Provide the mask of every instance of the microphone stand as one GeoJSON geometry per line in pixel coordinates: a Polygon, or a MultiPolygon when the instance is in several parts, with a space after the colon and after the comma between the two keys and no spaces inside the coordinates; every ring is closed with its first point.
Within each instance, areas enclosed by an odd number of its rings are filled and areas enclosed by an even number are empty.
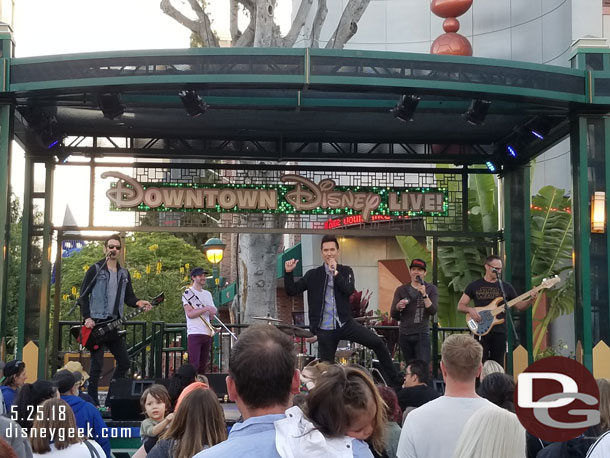
{"type": "Polygon", "coordinates": [[[498,282],[502,295],[505,307],[505,314],[512,329],[513,333],[514,341],[514,346],[518,346],[520,342],[518,335],[515,328],[514,323],[510,309],[507,304],[508,304],[504,287],[503,282],[500,277],[499,272],[495,271],[496,278],[498,282]]]}

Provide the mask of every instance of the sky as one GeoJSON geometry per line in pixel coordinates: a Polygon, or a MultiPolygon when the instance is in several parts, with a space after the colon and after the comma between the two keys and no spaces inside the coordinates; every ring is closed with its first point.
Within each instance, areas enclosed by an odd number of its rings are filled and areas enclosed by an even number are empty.
{"type": "MultiPolygon", "coordinates": [[[[160,0],[15,0],[14,21],[15,57],[24,57],[87,52],[152,49],[173,49],[189,47],[190,31],[160,10],[160,0]]],[[[70,200],[70,206],[78,224],[86,224],[86,212],[79,209],[88,207],[88,194],[74,192],[75,187],[88,189],[87,169],[59,168],[56,173],[55,182],[53,218],[54,224],[62,224],[66,200],[70,200]],[[75,176],[83,176],[83,183],[75,183],[75,176]],[[70,183],[70,189],[63,184],[70,183]]],[[[227,0],[206,0],[213,27],[221,38],[229,35],[229,12],[227,0]]],[[[13,190],[19,196],[23,196],[24,167],[23,152],[15,144],[11,177],[13,190]]],[[[290,26],[291,1],[281,0],[276,9],[276,21],[285,34],[290,26]]],[[[185,0],[171,0],[173,4],[191,17],[195,17],[185,0]]],[[[248,20],[243,16],[240,26],[248,20]]]]}

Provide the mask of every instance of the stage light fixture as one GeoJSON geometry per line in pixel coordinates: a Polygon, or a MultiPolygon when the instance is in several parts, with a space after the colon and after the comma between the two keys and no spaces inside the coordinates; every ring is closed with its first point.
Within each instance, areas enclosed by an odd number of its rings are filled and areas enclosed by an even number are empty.
{"type": "Polygon", "coordinates": [[[184,90],[177,93],[180,97],[188,116],[191,117],[196,117],[201,115],[205,113],[209,107],[199,95],[193,90],[184,90]]]}
{"type": "Polygon", "coordinates": [[[510,145],[507,145],[507,150],[511,157],[515,158],[517,157],[517,153],[514,147],[510,145]]]}
{"type": "Polygon", "coordinates": [[[118,94],[110,93],[98,94],[98,105],[104,116],[106,118],[111,120],[122,116],[125,110],[126,106],[121,103],[120,97],[118,94]]]}
{"type": "Polygon", "coordinates": [[[485,163],[487,167],[491,172],[495,172],[496,170],[496,168],[494,164],[490,161],[486,161],[486,163],[485,163]]]}
{"type": "Polygon", "coordinates": [[[62,164],[63,164],[67,163],[68,159],[69,158],[71,154],[70,153],[65,151],[65,150],[62,144],[57,148],[58,150],[55,155],[55,157],[57,161],[57,163],[62,164]]]}
{"type": "Polygon", "coordinates": [[[473,99],[467,111],[463,115],[467,122],[473,125],[479,125],[483,124],[488,112],[491,102],[487,100],[481,99],[473,99]]]}
{"type": "Polygon", "coordinates": [[[530,133],[537,138],[541,140],[545,138],[549,133],[551,129],[551,123],[547,119],[541,118],[531,124],[530,129],[530,133]]]}
{"type": "Polygon", "coordinates": [[[414,115],[420,100],[419,96],[410,94],[412,95],[402,95],[397,104],[391,111],[395,117],[405,122],[411,121],[414,115]]]}

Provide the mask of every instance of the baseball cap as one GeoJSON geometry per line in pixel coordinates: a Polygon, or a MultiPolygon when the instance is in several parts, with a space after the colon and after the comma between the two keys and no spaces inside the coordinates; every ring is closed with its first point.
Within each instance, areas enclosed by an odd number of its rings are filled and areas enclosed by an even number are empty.
{"type": "Polygon", "coordinates": [[[190,275],[191,277],[198,276],[203,274],[207,276],[210,274],[206,271],[206,270],[201,267],[196,267],[192,269],[190,275]]]}
{"type": "Polygon", "coordinates": [[[23,367],[25,367],[25,363],[23,361],[15,359],[10,361],[5,364],[3,371],[4,377],[9,377],[13,375],[18,374],[23,367]]]}
{"type": "Polygon", "coordinates": [[[415,267],[416,268],[420,268],[424,270],[425,271],[427,270],[425,261],[421,259],[416,258],[412,260],[410,265],[409,267],[410,269],[415,267]]]}
{"type": "Polygon", "coordinates": [[[66,393],[76,384],[77,380],[73,373],[66,369],[59,370],[53,377],[52,381],[57,387],[60,394],[66,393]]]}

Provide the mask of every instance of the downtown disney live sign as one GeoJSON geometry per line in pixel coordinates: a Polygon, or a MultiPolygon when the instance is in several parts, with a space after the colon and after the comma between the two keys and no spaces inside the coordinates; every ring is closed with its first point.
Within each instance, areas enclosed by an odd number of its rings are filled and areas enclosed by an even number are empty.
{"type": "Polygon", "coordinates": [[[412,187],[339,186],[331,179],[323,179],[317,184],[306,178],[298,175],[283,175],[278,184],[237,184],[141,183],[121,172],[109,171],[101,174],[101,178],[117,178],[106,192],[112,210],[151,211],[178,211],[246,213],[335,215],[359,215],[358,220],[364,222],[388,220],[392,217],[400,218],[419,216],[446,216],[448,212],[448,193],[446,188],[412,187]]]}

